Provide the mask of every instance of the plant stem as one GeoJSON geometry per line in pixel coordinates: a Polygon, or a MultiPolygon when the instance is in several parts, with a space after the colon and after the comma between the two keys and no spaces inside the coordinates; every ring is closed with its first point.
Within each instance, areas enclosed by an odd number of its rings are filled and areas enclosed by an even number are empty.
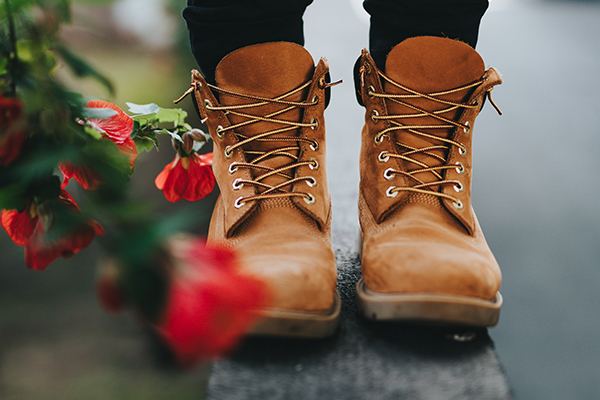
{"type": "Polygon", "coordinates": [[[14,73],[15,69],[18,59],[17,51],[16,34],[14,22],[11,8],[9,0],[5,0],[5,5],[7,18],[8,22],[9,36],[10,50],[8,71],[9,73],[9,79],[8,96],[12,97],[16,97],[16,83],[14,79],[14,73]]]}

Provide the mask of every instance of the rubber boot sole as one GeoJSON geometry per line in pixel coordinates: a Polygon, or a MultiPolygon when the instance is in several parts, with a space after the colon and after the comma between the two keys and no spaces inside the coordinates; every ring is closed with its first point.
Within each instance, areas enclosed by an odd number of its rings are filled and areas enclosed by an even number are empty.
{"type": "Polygon", "coordinates": [[[490,301],[469,297],[427,293],[407,294],[384,294],[375,292],[366,287],[362,278],[356,285],[358,313],[368,319],[386,321],[400,321],[430,323],[438,325],[462,325],[478,327],[491,327],[497,325],[503,300],[499,292],[490,301]]]}
{"type": "Polygon", "coordinates": [[[260,313],[265,317],[249,332],[250,335],[263,336],[275,336],[295,338],[323,338],[331,336],[335,333],[340,323],[341,301],[339,294],[336,289],[334,302],[331,308],[324,312],[315,313],[311,312],[301,312],[281,310],[264,310],[260,313]]]}

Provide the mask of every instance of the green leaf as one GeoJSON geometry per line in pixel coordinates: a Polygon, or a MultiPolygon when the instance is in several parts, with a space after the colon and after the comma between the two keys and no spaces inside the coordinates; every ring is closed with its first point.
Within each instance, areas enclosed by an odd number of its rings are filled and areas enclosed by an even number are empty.
{"type": "Polygon", "coordinates": [[[158,148],[158,142],[156,138],[149,137],[146,137],[142,138],[136,138],[134,142],[135,142],[138,153],[139,153],[143,150],[148,151],[152,150],[154,147],[158,148]]]}
{"type": "Polygon", "coordinates": [[[8,59],[8,57],[2,57],[4,58],[0,58],[0,75],[3,75],[7,73],[8,59]]]}
{"type": "MultiPolygon", "coordinates": [[[[11,0],[10,3],[11,9],[13,16],[19,13],[25,8],[39,2],[39,0],[11,0]]],[[[6,16],[6,9],[4,3],[0,9],[0,16],[3,20],[6,16]]]]}
{"type": "Polygon", "coordinates": [[[101,133],[97,130],[93,128],[90,126],[87,125],[84,127],[84,131],[90,135],[93,138],[97,140],[100,140],[102,137],[101,133]]]}
{"type": "Polygon", "coordinates": [[[27,197],[25,188],[22,185],[14,183],[0,188],[0,209],[5,209],[10,210],[15,209],[20,210],[24,208],[27,203],[28,198],[27,197]]]}
{"type": "Polygon", "coordinates": [[[71,70],[75,76],[84,78],[89,77],[95,79],[104,86],[109,91],[110,95],[114,95],[114,89],[111,82],[81,58],[65,46],[59,45],[54,48],[54,49],[71,70]]]}
{"type": "Polygon", "coordinates": [[[160,134],[169,134],[173,140],[183,143],[183,141],[181,137],[176,132],[172,132],[166,129],[161,129],[163,130],[155,130],[155,133],[160,134]]]}
{"type": "Polygon", "coordinates": [[[37,57],[37,53],[39,52],[39,43],[29,40],[22,39],[17,41],[16,45],[19,58],[22,62],[30,63],[34,62],[37,57]]]}
{"type": "Polygon", "coordinates": [[[134,103],[126,102],[126,104],[129,108],[129,112],[140,115],[156,114],[160,111],[160,107],[157,105],[153,103],[143,105],[139,105],[134,103]]]}
{"type": "Polygon", "coordinates": [[[115,110],[108,108],[89,108],[87,107],[83,109],[83,116],[94,119],[107,119],[119,113],[115,110]]]}
{"type": "Polygon", "coordinates": [[[118,180],[122,181],[131,174],[131,168],[129,164],[129,158],[118,151],[118,147],[110,140],[99,140],[87,143],[82,150],[82,160],[86,165],[94,170],[99,172],[105,176],[108,180],[118,180]]]}
{"type": "Polygon", "coordinates": [[[186,112],[180,109],[171,109],[161,108],[157,115],[159,122],[164,123],[172,122],[176,127],[179,123],[179,120],[182,119],[182,120],[187,116],[186,112]]]}

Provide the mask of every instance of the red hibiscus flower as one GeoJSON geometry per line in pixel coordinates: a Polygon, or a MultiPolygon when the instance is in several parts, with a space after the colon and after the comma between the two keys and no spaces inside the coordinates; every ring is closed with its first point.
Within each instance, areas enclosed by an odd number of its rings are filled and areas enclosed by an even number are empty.
{"type": "Polygon", "coordinates": [[[6,166],[13,162],[19,155],[27,137],[26,121],[22,117],[23,104],[19,99],[13,98],[4,98],[0,92],[0,163],[6,166]]]}
{"type": "Polygon", "coordinates": [[[21,213],[16,210],[2,210],[0,217],[0,223],[14,242],[16,244],[20,246],[25,246],[28,240],[33,234],[39,218],[36,205],[31,201],[26,208],[21,213]]]}
{"type": "Polygon", "coordinates": [[[195,239],[183,242],[183,269],[179,269],[171,284],[163,319],[157,326],[157,330],[172,350],[180,363],[185,366],[190,366],[196,362],[213,358],[224,354],[230,351],[259,318],[257,310],[264,306],[267,300],[267,286],[263,282],[240,273],[235,256],[230,250],[206,246],[203,240],[195,239]]]}
{"type": "MultiPolygon", "coordinates": [[[[87,103],[87,108],[110,108],[118,113],[106,119],[101,119],[89,118],[88,123],[104,137],[114,142],[121,153],[127,155],[129,158],[130,167],[133,168],[137,157],[137,149],[134,141],[130,137],[133,127],[133,122],[132,118],[122,111],[119,107],[112,103],[100,100],[93,100],[87,103]]],[[[84,188],[90,190],[94,190],[103,182],[104,178],[101,174],[85,166],[77,165],[69,161],[59,162],[59,168],[63,174],[65,179],[63,185],[63,189],[67,184],[72,177],[84,188]]]]}
{"type": "Polygon", "coordinates": [[[106,101],[98,100],[90,100],[87,105],[88,108],[110,108],[118,113],[106,119],[98,119],[90,118],[88,121],[90,125],[104,136],[108,138],[118,145],[123,144],[129,138],[133,128],[133,120],[117,106],[114,104],[106,101]]]}
{"type": "Polygon", "coordinates": [[[59,163],[59,168],[64,177],[63,184],[60,186],[64,189],[67,185],[70,179],[73,178],[85,189],[89,190],[93,190],[97,189],[99,185],[103,183],[104,179],[103,175],[84,165],[78,166],[69,161],[64,161],[59,163]]]}
{"type": "Polygon", "coordinates": [[[212,163],[212,153],[201,155],[193,153],[188,157],[181,157],[178,153],[173,162],[167,165],[160,174],[156,177],[155,182],[158,189],[163,191],[165,198],[171,202],[176,202],[182,198],[189,201],[196,201],[211,193],[215,185],[215,179],[210,166],[212,163]]]}
{"type": "MultiPolygon", "coordinates": [[[[91,220],[77,226],[64,235],[51,239],[47,233],[52,229],[52,222],[47,226],[48,222],[53,220],[53,216],[40,216],[39,208],[33,202],[21,213],[16,210],[3,210],[0,216],[0,221],[2,226],[17,245],[25,246],[25,261],[28,268],[36,270],[43,270],[58,257],[69,258],[84,248],[88,247],[95,236],[104,234],[103,228],[96,222],[91,220]]],[[[67,192],[63,190],[61,196],[56,200],[66,206],[69,211],[76,213],[81,212],[75,201],[67,192]]]]}

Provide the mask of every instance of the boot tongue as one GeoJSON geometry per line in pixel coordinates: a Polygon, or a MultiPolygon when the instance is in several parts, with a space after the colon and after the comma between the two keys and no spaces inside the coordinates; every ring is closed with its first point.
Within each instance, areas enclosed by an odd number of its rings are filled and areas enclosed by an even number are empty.
{"type": "MultiPolygon", "coordinates": [[[[440,92],[460,87],[474,82],[481,78],[485,72],[484,62],[477,52],[467,44],[456,40],[437,37],[415,37],[404,41],[393,48],[387,57],[385,73],[388,77],[406,87],[424,93],[440,92]]],[[[395,136],[396,141],[412,147],[419,148],[444,144],[443,142],[418,136],[404,131],[396,131],[395,136]]],[[[421,98],[409,98],[402,101],[429,111],[440,110],[450,106],[421,98]]],[[[399,120],[403,125],[419,125],[444,124],[443,122],[431,117],[419,117],[399,120]]],[[[414,114],[419,112],[406,106],[387,100],[388,113],[392,115],[403,114],[414,114]]],[[[442,99],[458,102],[466,102],[475,88],[441,96],[442,99]]],[[[439,137],[450,138],[454,129],[416,129],[439,137]]],[[[411,157],[432,166],[438,166],[442,164],[439,159],[422,154],[418,154],[411,157]]],[[[409,94],[407,92],[384,80],[384,92],[392,94],[409,94]]],[[[414,175],[425,182],[431,182],[438,179],[431,173],[421,173],[414,175]]],[[[464,109],[458,109],[441,115],[456,121],[464,109]]],[[[445,151],[435,149],[433,153],[446,159],[447,155],[445,151]]],[[[409,171],[420,168],[416,164],[408,165],[409,171]]]]}
{"type": "MultiPolygon", "coordinates": [[[[312,57],[302,46],[293,43],[275,42],[249,46],[235,51],[226,56],[217,66],[215,75],[217,87],[237,93],[269,98],[275,98],[293,90],[312,79],[315,67],[312,57]]],[[[244,146],[248,162],[258,156],[252,152],[263,152],[283,147],[294,146],[296,142],[288,141],[260,141],[256,140],[244,146]]],[[[235,132],[246,137],[254,136],[269,131],[285,128],[284,124],[260,121],[237,128],[235,132]]],[[[241,112],[258,116],[265,116],[289,106],[274,104],[238,110],[241,112]]],[[[293,159],[286,156],[272,156],[259,163],[263,165],[276,168],[292,163],[293,159]]],[[[222,106],[256,103],[258,101],[239,98],[225,94],[219,94],[219,101],[222,106]]],[[[273,117],[275,119],[300,122],[302,118],[302,110],[296,107],[291,110],[273,117]]],[[[305,100],[309,89],[307,88],[282,100],[300,102],[305,100]]],[[[263,182],[270,185],[275,185],[287,180],[279,175],[266,178],[263,182]]],[[[228,118],[232,124],[243,123],[249,119],[229,113],[228,118]]],[[[276,134],[268,138],[298,136],[298,129],[276,134]]],[[[298,151],[286,151],[296,156],[298,151]]],[[[254,171],[254,176],[258,175],[259,171],[254,171]]],[[[286,173],[293,174],[293,170],[286,173]]]]}

